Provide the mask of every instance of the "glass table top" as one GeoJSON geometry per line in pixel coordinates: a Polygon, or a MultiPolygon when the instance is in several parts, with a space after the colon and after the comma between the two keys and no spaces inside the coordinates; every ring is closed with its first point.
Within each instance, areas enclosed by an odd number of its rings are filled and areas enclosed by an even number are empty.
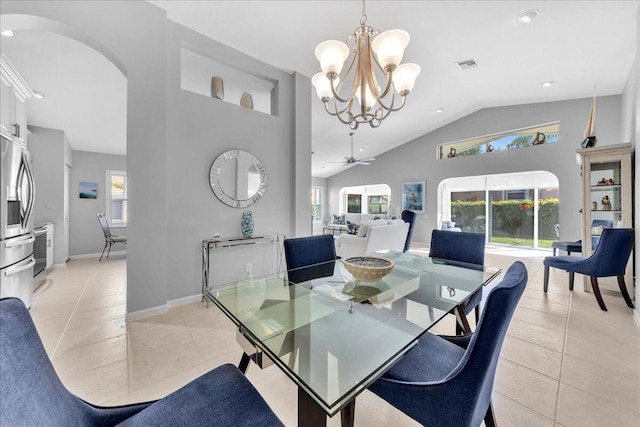
{"type": "Polygon", "coordinates": [[[456,306],[500,273],[499,269],[450,262],[401,253],[377,253],[371,255],[388,259],[396,263],[391,272],[380,280],[367,282],[354,279],[340,260],[288,271],[288,280],[281,274],[246,280],[208,288],[208,296],[237,326],[246,339],[264,353],[304,390],[331,416],[379,377],[418,341],[420,336],[456,306]]]}

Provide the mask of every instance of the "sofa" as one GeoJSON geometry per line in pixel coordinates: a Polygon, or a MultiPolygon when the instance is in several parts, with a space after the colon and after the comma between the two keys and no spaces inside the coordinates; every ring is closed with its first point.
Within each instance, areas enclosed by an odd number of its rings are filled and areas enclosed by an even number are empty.
{"type": "Polygon", "coordinates": [[[339,253],[342,258],[348,258],[356,256],[360,256],[366,253],[382,250],[388,250],[402,252],[405,246],[410,224],[405,222],[401,219],[393,220],[381,220],[365,221],[361,223],[357,235],[343,233],[338,238],[339,253]]]}
{"type": "Polygon", "coordinates": [[[331,215],[331,221],[327,224],[335,228],[340,228],[346,231],[348,228],[348,223],[359,225],[364,222],[372,221],[375,218],[386,220],[389,216],[385,214],[371,214],[349,213],[339,215],[340,217],[344,216],[344,224],[336,224],[335,219],[336,215],[331,215]]]}

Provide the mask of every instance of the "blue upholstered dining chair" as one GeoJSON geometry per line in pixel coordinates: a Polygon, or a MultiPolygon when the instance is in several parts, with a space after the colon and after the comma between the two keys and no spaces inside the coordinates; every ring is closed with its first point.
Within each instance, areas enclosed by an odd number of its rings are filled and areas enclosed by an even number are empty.
{"type": "Polygon", "coordinates": [[[0,299],[0,425],[13,426],[168,426],[187,425],[192,426],[241,425],[246,426],[269,425],[283,425],[251,384],[237,368],[229,364],[221,366],[205,374],[173,393],[158,401],[113,407],[102,407],[93,405],[71,394],[60,381],[47,355],[27,309],[20,299],[13,298],[0,299]]]}
{"type": "Polygon", "coordinates": [[[401,216],[402,220],[407,223],[409,223],[409,228],[403,252],[407,252],[410,248],[413,237],[415,232],[414,228],[417,215],[415,212],[408,210],[403,210],[401,216]]]}
{"type": "Polygon", "coordinates": [[[427,332],[420,339],[418,345],[409,351],[400,361],[369,387],[370,390],[409,416],[424,425],[442,427],[479,426],[484,418],[486,426],[494,426],[495,422],[491,402],[491,396],[497,363],[503,342],[513,313],[526,285],[527,273],[525,265],[518,261],[508,269],[502,282],[489,293],[480,321],[474,333],[461,336],[436,336],[427,332]]]}
{"type": "Polygon", "coordinates": [[[289,281],[293,283],[299,283],[316,278],[328,276],[332,276],[335,263],[328,262],[337,260],[333,235],[323,234],[314,236],[285,239],[284,244],[285,256],[289,281]]]}
{"type": "MultiPolygon", "coordinates": [[[[433,229],[432,233],[429,257],[468,263],[478,265],[481,269],[484,263],[485,247],[485,235],[480,233],[462,232],[454,233],[447,231],[433,229]]],[[[476,325],[479,320],[479,305],[482,299],[482,288],[479,288],[463,305],[465,316],[475,309],[475,315],[476,325]]],[[[458,334],[463,331],[458,323],[456,325],[456,333],[458,334]]]]}
{"type": "Polygon", "coordinates": [[[624,276],[627,263],[633,247],[634,238],[633,229],[614,228],[605,228],[602,232],[596,251],[589,257],[565,256],[545,257],[544,262],[544,293],[548,291],[549,268],[552,267],[569,272],[569,289],[573,291],[575,273],[583,274],[590,277],[593,292],[600,307],[603,311],[607,310],[600,291],[597,278],[616,276],[623,297],[628,307],[635,308],[627,291],[624,276]]]}

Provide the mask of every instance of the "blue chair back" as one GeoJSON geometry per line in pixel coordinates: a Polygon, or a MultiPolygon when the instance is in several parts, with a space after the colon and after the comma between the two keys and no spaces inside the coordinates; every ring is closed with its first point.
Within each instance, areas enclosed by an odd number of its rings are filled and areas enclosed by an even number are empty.
{"type": "Polygon", "coordinates": [[[627,263],[634,245],[634,240],[633,229],[627,228],[605,228],[602,233],[599,243],[593,255],[582,262],[575,271],[589,276],[598,277],[604,277],[624,275],[627,263]]]}
{"type": "Polygon", "coordinates": [[[453,232],[434,229],[432,232],[429,257],[438,258],[480,265],[484,265],[485,243],[485,235],[480,233],[462,232],[453,232]]]}
{"type": "Polygon", "coordinates": [[[415,212],[408,210],[404,210],[401,215],[401,217],[404,222],[409,223],[409,228],[403,252],[407,252],[410,248],[411,243],[414,235],[414,228],[417,215],[415,212]]]}
{"type": "Polygon", "coordinates": [[[335,246],[333,236],[328,234],[314,236],[285,239],[284,246],[289,281],[293,283],[299,283],[316,278],[332,276],[335,262],[329,263],[327,261],[335,261],[336,257],[335,246]],[[316,267],[315,265],[325,263],[316,267]],[[314,266],[308,268],[301,267],[314,266]]]}
{"type": "Polygon", "coordinates": [[[489,294],[478,325],[459,364],[443,381],[451,381],[451,399],[455,396],[464,396],[469,406],[468,411],[461,410],[461,414],[467,412],[470,422],[462,422],[458,425],[480,425],[485,415],[490,402],[497,364],[504,339],[513,314],[526,286],[528,276],[526,268],[522,262],[517,261],[508,269],[503,280],[489,294]]]}
{"type": "Polygon", "coordinates": [[[480,426],[490,405],[496,369],[500,353],[510,321],[527,283],[527,270],[522,262],[516,261],[507,271],[503,280],[488,295],[486,305],[475,332],[470,335],[451,337],[438,337],[426,333],[416,350],[412,350],[392,370],[400,368],[401,372],[416,372],[415,380],[410,380],[415,376],[409,373],[404,380],[391,376],[382,378],[370,386],[370,390],[423,425],[443,427],[480,426]],[[421,351],[422,341],[431,344],[419,355],[412,358],[412,351],[421,351]],[[402,363],[412,363],[406,366],[402,363]]]}
{"type": "Polygon", "coordinates": [[[38,425],[57,426],[88,425],[97,426],[118,424],[132,414],[126,410],[122,411],[93,407],[70,393],[60,381],[48,357],[27,309],[21,300],[14,298],[0,299],[0,358],[1,362],[0,375],[0,425],[38,425]]]}

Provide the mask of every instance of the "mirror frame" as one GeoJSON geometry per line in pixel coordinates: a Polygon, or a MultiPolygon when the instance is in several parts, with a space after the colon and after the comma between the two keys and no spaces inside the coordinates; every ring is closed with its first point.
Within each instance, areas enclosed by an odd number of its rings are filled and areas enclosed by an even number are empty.
{"type": "Polygon", "coordinates": [[[248,152],[241,150],[228,150],[217,157],[211,166],[209,180],[213,192],[219,200],[230,207],[243,209],[253,205],[264,196],[266,190],[267,180],[265,168],[258,158],[248,152]],[[220,179],[221,169],[224,163],[231,160],[240,158],[248,160],[251,164],[255,166],[260,175],[260,184],[256,194],[246,199],[236,199],[230,195],[224,192],[220,184],[220,179]]]}

